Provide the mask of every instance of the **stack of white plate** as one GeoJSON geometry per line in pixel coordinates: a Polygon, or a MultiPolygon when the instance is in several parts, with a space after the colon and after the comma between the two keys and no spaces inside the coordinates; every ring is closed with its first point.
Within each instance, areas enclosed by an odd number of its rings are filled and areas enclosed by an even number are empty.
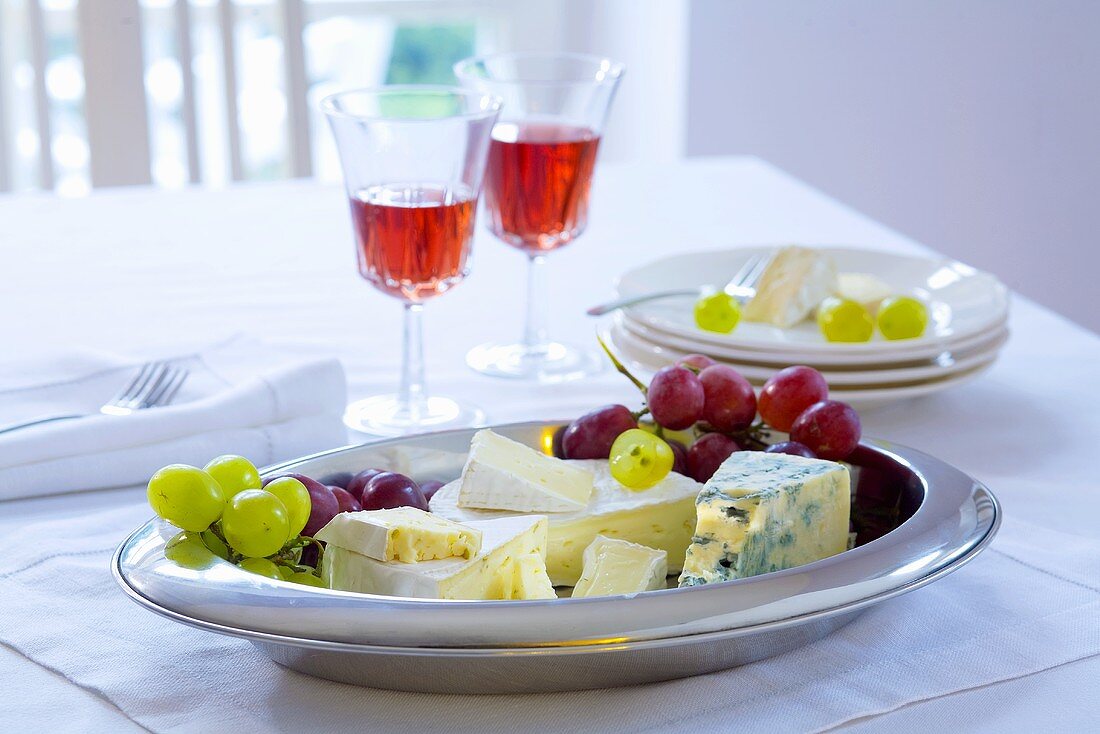
{"type": "MultiPolygon", "coordinates": [[[[826,341],[812,319],[789,329],[742,321],[730,335],[700,330],[694,323],[693,296],[666,298],[624,308],[601,326],[601,336],[627,365],[640,372],[653,372],[689,353],[701,353],[734,367],[757,386],[788,365],[805,364],[820,370],[830,385],[831,395],[860,409],[926,395],[972,380],[991,366],[1008,337],[1008,290],[996,277],[952,260],[916,257],[847,248],[820,247],[834,259],[839,272],[868,273],[884,280],[895,294],[916,296],[929,305],[930,323],[920,338],[889,341],[876,332],[870,343],[834,343],[826,341]]],[[[721,288],[751,257],[776,250],[773,246],[674,255],[626,272],[617,281],[618,294],[625,297],[666,290],[690,288],[721,288]]]]}

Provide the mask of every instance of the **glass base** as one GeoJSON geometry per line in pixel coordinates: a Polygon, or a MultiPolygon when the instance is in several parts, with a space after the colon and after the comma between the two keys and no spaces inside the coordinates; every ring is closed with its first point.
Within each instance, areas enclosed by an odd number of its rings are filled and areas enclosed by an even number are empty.
{"type": "Polygon", "coordinates": [[[469,351],[466,358],[467,365],[476,371],[489,376],[536,380],[542,383],[555,383],[577,379],[603,370],[603,363],[597,354],[557,342],[551,342],[539,349],[532,349],[522,344],[504,344],[492,343],[480,345],[469,351]]]}
{"type": "Polygon", "coordinates": [[[347,406],[344,416],[345,425],[356,431],[379,436],[396,436],[474,426],[484,425],[485,415],[481,409],[444,397],[432,396],[423,399],[415,411],[401,405],[396,394],[372,397],[354,402],[347,406]]]}

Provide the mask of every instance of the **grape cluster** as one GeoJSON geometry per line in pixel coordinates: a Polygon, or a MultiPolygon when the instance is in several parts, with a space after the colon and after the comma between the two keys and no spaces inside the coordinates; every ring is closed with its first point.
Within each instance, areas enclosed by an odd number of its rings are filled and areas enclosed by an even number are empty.
{"type": "Polygon", "coordinates": [[[584,414],[554,435],[553,450],[557,457],[569,459],[609,459],[612,476],[624,486],[639,491],[653,486],[673,471],[705,483],[733,452],[755,450],[840,461],[850,455],[859,443],[862,428],[858,414],[845,403],[828,399],[828,384],[818,371],[808,366],[792,366],[778,372],[766,382],[758,396],[747,379],[731,366],[719,364],[705,355],[691,354],[658,371],[646,387],[608,351],[617,369],[630,379],[645,394],[645,406],[635,413],[623,405],[607,405],[584,414]],[[788,433],[790,440],[772,443],[772,431],[788,433]]]}

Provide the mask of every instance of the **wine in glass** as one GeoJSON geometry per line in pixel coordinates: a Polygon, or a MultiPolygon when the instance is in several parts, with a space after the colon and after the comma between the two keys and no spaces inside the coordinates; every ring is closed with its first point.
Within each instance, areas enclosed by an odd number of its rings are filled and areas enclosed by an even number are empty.
{"type": "Polygon", "coordinates": [[[325,98],[321,104],[332,129],[340,157],[351,211],[359,272],[372,286],[402,301],[404,308],[404,334],[400,388],[396,394],[371,397],[348,405],[344,423],[356,430],[379,435],[398,435],[422,430],[479,424],[485,419],[481,411],[448,398],[428,395],[425,391],[421,323],[422,304],[458,284],[466,275],[477,204],[492,129],[500,108],[500,100],[489,93],[446,87],[399,85],[339,93],[325,98]]]}
{"type": "Polygon", "coordinates": [[[532,378],[549,383],[580,377],[600,367],[594,353],[548,339],[543,266],[548,253],[575,240],[587,225],[589,190],[600,140],[610,105],[624,68],[621,64],[596,56],[565,54],[500,54],[468,59],[455,64],[454,72],[464,86],[501,97],[503,105],[501,116],[493,130],[484,188],[485,208],[493,235],[528,255],[528,296],[524,334],[521,343],[479,345],[468,354],[467,363],[476,370],[494,376],[532,378]]]}

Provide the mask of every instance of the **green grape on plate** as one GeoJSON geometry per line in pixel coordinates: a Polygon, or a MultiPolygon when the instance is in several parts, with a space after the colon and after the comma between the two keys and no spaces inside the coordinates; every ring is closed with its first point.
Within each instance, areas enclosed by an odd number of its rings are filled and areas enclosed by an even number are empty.
{"type": "Polygon", "coordinates": [[[295,572],[289,576],[286,580],[295,583],[321,588],[327,588],[322,579],[312,573],[302,572],[295,572]]]}
{"type": "Polygon", "coordinates": [[[845,342],[850,343],[871,341],[874,330],[874,322],[867,308],[854,300],[831,297],[825,299],[818,308],[817,319],[819,327],[826,340],[833,342],[845,342]]]}
{"type": "Polygon", "coordinates": [[[182,529],[198,533],[207,529],[222,516],[226,503],[222,488],[208,473],[196,467],[180,464],[163,467],[150,478],[147,488],[147,499],[154,512],[162,519],[182,529]]]}
{"type": "Polygon", "coordinates": [[[741,315],[741,308],[739,302],[731,296],[723,292],[719,292],[698,298],[694,306],[694,317],[696,325],[702,330],[720,333],[731,333],[739,323],[741,315]]]}
{"type": "Polygon", "coordinates": [[[271,579],[282,580],[284,579],[279,566],[269,559],[260,557],[250,557],[242,560],[239,565],[242,569],[271,579]]]}
{"type": "Polygon", "coordinates": [[[670,445],[660,438],[642,429],[631,429],[624,432],[617,437],[610,450],[610,470],[613,478],[626,487],[633,490],[642,490],[650,488],[670,474],[675,458],[670,445]]]}
{"type": "Polygon", "coordinates": [[[289,535],[293,538],[300,534],[307,523],[311,513],[312,505],[309,492],[303,483],[297,479],[288,476],[278,478],[270,482],[264,489],[279,498],[283,503],[288,513],[289,527],[289,535]]]}
{"type": "Polygon", "coordinates": [[[879,308],[877,315],[877,325],[884,338],[891,340],[896,340],[916,338],[923,334],[928,324],[928,311],[924,303],[915,298],[904,296],[885,298],[879,308]]]}
{"type": "Polygon", "coordinates": [[[246,557],[264,557],[277,553],[286,543],[290,537],[288,513],[282,501],[273,494],[264,490],[245,490],[234,497],[226,507],[222,520],[222,529],[229,546],[246,557]]]}
{"type": "Polygon", "coordinates": [[[217,457],[209,462],[204,468],[220,485],[227,501],[240,492],[249,489],[261,489],[261,479],[257,469],[246,457],[228,454],[217,457]]]}
{"type": "Polygon", "coordinates": [[[196,533],[187,531],[182,531],[174,536],[166,543],[164,553],[166,558],[182,567],[196,570],[205,568],[211,565],[215,559],[214,555],[205,546],[196,533]]]}

